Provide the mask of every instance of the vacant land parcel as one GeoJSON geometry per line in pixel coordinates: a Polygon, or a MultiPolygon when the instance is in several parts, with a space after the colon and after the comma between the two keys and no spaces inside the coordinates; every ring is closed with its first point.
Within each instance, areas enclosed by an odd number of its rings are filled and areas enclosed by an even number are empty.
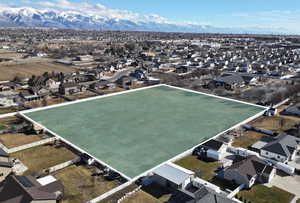
{"type": "Polygon", "coordinates": [[[46,72],[53,72],[51,71],[58,72],[68,73],[75,70],[76,69],[71,66],[67,66],[59,64],[46,62],[32,62],[34,63],[26,62],[28,63],[23,63],[17,64],[13,63],[9,64],[5,64],[1,63],[0,66],[0,81],[8,80],[12,80],[13,78],[17,76],[22,77],[30,77],[33,75],[41,75],[46,72]]]}
{"type": "Polygon", "coordinates": [[[214,136],[219,133],[264,110],[264,108],[187,91],[163,85],[150,88],[141,89],[111,96],[103,97],[47,109],[24,113],[24,115],[47,128],[51,131],[100,160],[126,175],[128,177],[133,178],[187,150],[214,136]]]}

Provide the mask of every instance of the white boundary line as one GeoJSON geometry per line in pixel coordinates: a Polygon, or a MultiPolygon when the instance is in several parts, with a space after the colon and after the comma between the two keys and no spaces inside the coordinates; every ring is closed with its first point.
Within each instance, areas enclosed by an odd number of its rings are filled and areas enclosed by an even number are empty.
{"type": "Polygon", "coordinates": [[[262,108],[265,109],[267,109],[267,107],[251,103],[242,101],[229,98],[219,96],[215,95],[202,92],[200,92],[188,89],[178,87],[174,86],[171,86],[166,84],[162,84],[162,86],[166,86],[172,88],[178,89],[184,91],[190,92],[202,95],[213,97],[220,99],[227,100],[240,103],[249,105],[262,108]]]}
{"type": "Polygon", "coordinates": [[[126,183],[115,189],[113,193],[110,191],[94,199],[89,201],[89,203],[95,203],[100,201],[121,190],[127,186],[133,183],[143,176],[147,176],[148,175],[153,171],[158,168],[167,163],[173,163],[176,161],[189,155],[192,154],[193,150],[197,147],[210,140],[214,139],[223,134],[238,127],[251,121],[263,115],[265,111],[265,109],[257,114],[237,124],[230,128],[219,133],[213,137],[208,139],[193,147],[189,149],[184,152],[179,154],[172,158],[152,168],[130,180],[126,183]]]}
{"type": "Polygon", "coordinates": [[[68,106],[68,105],[80,103],[90,101],[113,96],[120,95],[124,94],[138,91],[152,88],[161,86],[163,85],[159,84],[157,85],[145,87],[129,90],[113,93],[105,95],[103,95],[87,98],[74,101],[62,103],[60,104],[51,105],[46,107],[41,107],[33,109],[21,111],[23,113],[28,113],[45,110],[54,108],[64,106],[68,106]]]}
{"type": "Polygon", "coordinates": [[[111,195],[129,185],[139,179],[139,178],[147,175],[159,167],[165,164],[170,162],[174,162],[179,159],[191,154],[194,149],[198,146],[210,140],[214,139],[223,134],[242,125],[251,121],[258,117],[263,115],[267,107],[241,101],[228,98],[200,92],[164,84],[157,85],[146,87],[125,91],[104,95],[94,97],[65,103],[61,104],[54,105],[46,107],[37,108],[32,110],[27,110],[19,112],[24,118],[33,123],[41,127],[48,132],[62,140],[64,142],[73,147],[79,151],[87,154],[103,165],[118,173],[129,181],[117,187],[113,193],[110,191],[88,202],[96,202],[111,195]],[[243,121],[224,131],[219,133],[213,137],[204,141],[197,145],[189,149],[184,152],[179,154],[172,158],[152,168],[133,178],[129,177],[97,158],[88,153],[84,150],[78,147],[70,142],[64,138],[53,132],[44,126],[25,115],[27,113],[28,113],[64,106],[99,99],[132,92],[148,89],[160,86],[164,86],[185,91],[194,93],[213,97],[240,103],[258,107],[263,109],[261,112],[243,121]]]}
{"type": "Polygon", "coordinates": [[[35,121],[24,114],[22,113],[24,112],[20,112],[20,116],[21,115],[26,119],[34,124],[39,126],[45,130],[46,131],[62,140],[64,142],[81,152],[84,153],[88,154],[91,157],[97,161],[101,164],[118,173],[128,180],[130,180],[132,179],[119,171],[115,169],[109,165],[95,157],[88,153],[84,150],[79,147],[78,147],[64,138],[55,133],[47,128],[41,124],[35,121]]]}

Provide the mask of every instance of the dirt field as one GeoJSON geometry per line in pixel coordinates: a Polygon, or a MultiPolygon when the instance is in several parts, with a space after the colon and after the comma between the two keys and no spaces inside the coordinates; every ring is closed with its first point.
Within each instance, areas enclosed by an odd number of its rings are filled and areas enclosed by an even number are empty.
{"type": "Polygon", "coordinates": [[[102,177],[92,176],[93,171],[85,166],[77,166],[73,165],[58,171],[53,175],[61,181],[64,186],[65,190],[65,196],[62,202],[65,203],[78,203],[85,202],[92,199],[97,197],[114,188],[118,186],[120,182],[114,181],[105,181],[102,177]]]}
{"type": "Polygon", "coordinates": [[[22,133],[17,133],[15,134],[1,134],[0,137],[0,142],[4,144],[7,148],[12,148],[20,146],[41,140],[49,137],[47,136],[30,135],[26,135],[22,133]]]}
{"type": "Polygon", "coordinates": [[[70,66],[66,66],[61,64],[50,63],[44,62],[35,62],[37,63],[33,63],[15,64],[13,63],[9,65],[6,65],[0,64],[0,81],[4,81],[13,79],[15,76],[24,77],[30,77],[33,75],[41,75],[45,72],[53,72],[51,71],[60,72],[65,72],[63,73],[71,72],[75,70],[75,68],[70,66]]]}

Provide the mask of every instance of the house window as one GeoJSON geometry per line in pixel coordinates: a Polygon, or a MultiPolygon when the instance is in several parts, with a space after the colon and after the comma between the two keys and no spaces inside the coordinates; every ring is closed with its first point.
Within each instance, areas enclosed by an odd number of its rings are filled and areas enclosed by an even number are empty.
{"type": "Polygon", "coordinates": [[[266,156],[267,155],[270,153],[266,152],[266,156]]]}
{"type": "Polygon", "coordinates": [[[4,173],[0,173],[0,177],[4,176],[4,173]]]}
{"type": "Polygon", "coordinates": [[[280,159],[280,156],[277,156],[278,159],[280,159]]]}

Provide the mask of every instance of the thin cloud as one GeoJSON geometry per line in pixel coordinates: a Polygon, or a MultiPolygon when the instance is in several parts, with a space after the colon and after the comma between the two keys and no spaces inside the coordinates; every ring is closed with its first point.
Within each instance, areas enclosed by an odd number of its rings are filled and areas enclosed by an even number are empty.
{"type": "Polygon", "coordinates": [[[248,25],[253,26],[276,28],[284,28],[290,31],[296,32],[300,32],[299,22],[300,16],[300,10],[270,10],[272,11],[267,11],[248,13],[236,13],[231,16],[236,17],[238,17],[240,20],[248,25]]]}

